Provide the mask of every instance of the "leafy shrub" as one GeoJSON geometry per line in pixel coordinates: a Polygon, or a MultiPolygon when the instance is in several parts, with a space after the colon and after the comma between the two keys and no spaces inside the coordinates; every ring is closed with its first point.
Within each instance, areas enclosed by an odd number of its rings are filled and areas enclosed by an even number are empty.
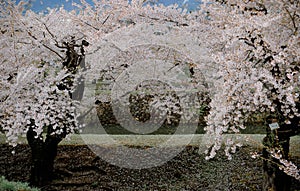
{"type": "Polygon", "coordinates": [[[39,191],[39,189],[35,188],[30,188],[28,185],[28,183],[16,182],[11,182],[7,180],[2,176],[1,178],[0,176],[0,191],[39,191]]]}

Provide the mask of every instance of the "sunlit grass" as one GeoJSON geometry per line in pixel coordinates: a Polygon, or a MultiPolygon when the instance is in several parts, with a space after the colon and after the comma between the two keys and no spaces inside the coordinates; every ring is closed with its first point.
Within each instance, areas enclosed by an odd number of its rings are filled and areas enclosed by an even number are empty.
{"type": "MultiPolygon", "coordinates": [[[[151,147],[161,145],[170,139],[174,140],[174,141],[166,145],[171,146],[185,146],[183,145],[192,146],[205,146],[210,140],[207,135],[203,134],[187,135],[119,135],[97,134],[74,134],[69,136],[69,138],[63,140],[59,145],[82,145],[93,144],[105,146],[115,146],[119,145],[138,146],[149,146],[151,147]],[[192,139],[187,142],[190,138],[192,139]]],[[[226,138],[230,138],[236,141],[240,142],[244,145],[248,145],[257,148],[263,148],[262,139],[266,136],[262,134],[231,134],[229,135],[225,135],[226,138]]],[[[300,136],[295,136],[291,138],[290,154],[300,156],[300,151],[299,147],[300,143],[300,136]]],[[[6,141],[4,134],[0,134],[0,143],[4,144],[6,141]]],[[[26,140],[24,137],[20,142],[26,144],[26,140]]]]}

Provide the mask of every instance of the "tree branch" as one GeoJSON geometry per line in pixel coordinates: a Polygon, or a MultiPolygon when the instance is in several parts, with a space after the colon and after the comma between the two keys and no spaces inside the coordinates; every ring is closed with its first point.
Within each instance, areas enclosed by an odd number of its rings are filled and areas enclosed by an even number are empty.
{"type": "Polygon", "coordinates": [[[54,53],[63,60],[64,58],[57,52],[48,46],[41,42],[33,35],[32,34],[30,31],[27,31],[28,35],[33,38],[33,39],[37,41],[41,44],[46,48],[54,53]]]}

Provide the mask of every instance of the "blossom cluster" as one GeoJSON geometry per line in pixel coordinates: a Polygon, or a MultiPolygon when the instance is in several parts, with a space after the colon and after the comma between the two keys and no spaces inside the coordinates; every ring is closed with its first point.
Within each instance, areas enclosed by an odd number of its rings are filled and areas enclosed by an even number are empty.
{"type": "MultiPolygon", "coordinates": [[[[129,2],[120,0],[107,1],[103,0],[95,1],[93,6],[84,0],[79,4],[73,3],[75,10],[67,11],[63,7],[51,9],[44,13],[38,13],[25,9],[26,2],[21,1],[17,4],[12,0],[1,2],[0,11],[0,22],[1,26],[0,41],[1,50],[0,57],[1,68],[0,83],[0,115],[1,121],[0,125],[1,131],[5,133],[10,144],[17,145],[20,136],[26,136],[26,132],[31,128],[36,132],[36,137],[42,139],[42,133],[51,127],[51,133],[64,138],[66,134],[74,132],[78,128],[76,106],[77,102],[71,99],[70,95],[78,83],[77,79],[84,75],[80,69],[76,75],[62,65],[68,61],[68,51],[73,50],[80,53],[80,47],[76,43],[84,40],[91,45],[85,48],[86,55],[91,54],[98,49],[98,41],[110,33],[125,27],[129,28],[138,23],[166,23],[178,27],[188,25],[187,21],[193,19],[185,10],[181,10],[176,6],[165,7],[160,5],[147,5],[142,1],[133,1],[129,2]],[[60,88],[60,84],[72,84],[69,88],[60,88]],[[67,82],[74,79],[73,83],[67,82]]],[[[98,65],[98,58],[90,62],[88,68],[104,68],[98,65]]]]}
{"type": "MultiPolygon", "coordinates": [[[[214,137],[214,141],[209,147],[207,153],[209,153],[208,159],[214,157],[216,153],[221,147],[224,138],[223,134],[232,133],[238,133],[242,129],[246,128],[245,124],[251,116],[259,114],[265,116],[275,116],[282,127],[286,124],[291,124],[293,129],[298,128],[297,120],[300,116],[299,109],[299,87],[300,83],[299,74],[299,65],[300,61],[299,46],[299,28],[300,24],[299,19],[299,3],[296,1],[270,1],[266,2],[254,1],[245,1],[229,0],[227,1],[218,1],[213,3],[205,2],[202,7],[214,30],[222,32],[215,36],[223,46],[222,50],[212,52],[212,57],[219,66],[219,71],[215,74],[220,78],[215,83],[215,90],[210,103],[211,110],[207,118],[207,125],[206,129],[207,133],[214,137]]],[[[235,147],[231,146],[240,143],[233,143],[230,141],[225,141],[225,151],[228,156],[235,151],[235,147]]]]}

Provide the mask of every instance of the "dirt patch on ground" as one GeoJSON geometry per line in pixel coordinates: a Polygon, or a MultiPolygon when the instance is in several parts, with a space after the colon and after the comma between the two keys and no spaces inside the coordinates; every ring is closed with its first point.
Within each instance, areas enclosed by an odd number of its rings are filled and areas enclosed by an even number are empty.
{"type": "MultiPolygon", "coordinates": [[[[55,180],[48,185],[42,188],[42,190],[50,191],[59,190],[81,191],[86,190],[209,190],[213,191],[218,190],[243,191],[252,190],[262,190],[262,161],[257,159],[252,159],[249,154],[251,147],[243,147],[233,156],[233,160],[229,161],[224,156],[219,156],[210,161],[206,161],[203,155],[198,155],[198,148],[194,147],[188,147],[176,157],[171,160],[162,166],[148,169],[136,170],[122,168],[109,164],[98,157],[86,146],[79,146],[61,145],[58,150],[58,155],[55,162],[56,176],[55,180]]],[[[5,176],[8,180],[21,181],[28,181],[30,169],[30,150],[27,145],[20,145],[15,148],[15,155],[12,154],[13,148],[2,144],[0,147],[0,175],[5,176]]],[[[292,186],[292,190],[300,190],[300,182],[293,179],[292,186]]],[[[291,159],[300,166],[300,157],[295,157],[291,159]]]]}

